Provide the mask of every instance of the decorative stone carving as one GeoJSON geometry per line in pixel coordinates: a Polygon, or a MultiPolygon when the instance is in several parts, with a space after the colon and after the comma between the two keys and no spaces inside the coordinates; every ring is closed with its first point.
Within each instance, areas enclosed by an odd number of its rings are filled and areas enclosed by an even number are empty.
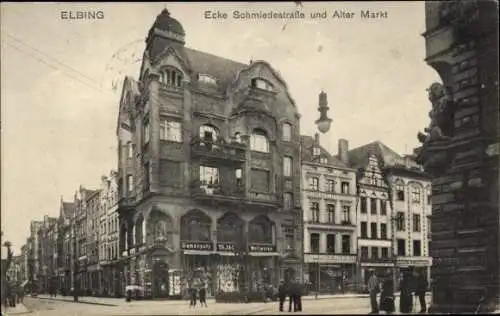
{"type": "Polygon", "coordinates": [[[450,138],[448,134],[450,130],[450,126],[452,123],[450,113],[453,109],[453,101],[451,96],[443,85],[439,83],[433,83],[428,90],[429,99],[432,104],[432,108],[429,114],[431,121],[428,127],[423,130],[426,134],[419,132],[418,134],[418,138],[420,142],[425,144],[431,141],[440,141],[449,140],[450,138]]]}

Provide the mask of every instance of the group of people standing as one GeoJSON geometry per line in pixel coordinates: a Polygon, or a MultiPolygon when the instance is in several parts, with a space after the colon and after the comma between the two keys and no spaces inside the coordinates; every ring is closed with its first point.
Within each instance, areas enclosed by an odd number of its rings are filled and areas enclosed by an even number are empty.
{"type": "Polygon", "coordinates": [[[278,288],[279,310],[281,312],[283,312],[284,304],[288,296],[289,300],[288,312],[292,312],[292,306],[294,312],[298,312],[302,311],[302,297],[304,288],[300,283],[296,282],[289,281],[285,282],[286,281],[281,280],[278,288]]]}
{"type": "MultiPolygon", "coordinates": [[[[403,274],[400,284],[400,303],[399,309],[401,313],[411,313],[413,309],[413,295],[418,297],[420,305],[420,313],[427,313],[426,298],[426,293],[428,290],[428,282],[424,274],[411,269],[403,274]]],[[[373,272],[368,282],[368,290],[370,295],[371,313],[374,314],[384,311],[387,313],[393,313],[395,310],[395,300],[392,276],[387,276],[379,279],[375,272],[373,272]],[[380,292],[380,305],[377,300],[377,297],[380,292]]]]}
{"type": "Polygon", "coordinates": [[[196,307],[198,297],[199,299],[200,304],[203,308],[203,306],[208,307],[207,305],[206,298],[206,288],[204,284],[202,284],[200,288],[199,288],[192,286],[188,289],[189,294],[190,298],[190,308],[192,308],[196,307]]]}

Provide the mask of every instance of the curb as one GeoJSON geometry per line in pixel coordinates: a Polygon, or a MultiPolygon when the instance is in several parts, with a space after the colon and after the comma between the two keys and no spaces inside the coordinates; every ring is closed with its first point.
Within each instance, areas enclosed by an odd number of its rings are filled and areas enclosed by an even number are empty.
{"type": "Polygon", "coordinates": [[[47,300],[63,302],[72,303],[77,303],[93,305],[107,306],[114,307],[119,306],[119,305],[104,303],[93,302],[83,301],[80,300],[76,302],[72,300],[65,300],[50,298],[37,297],[36,299],[47,300]]]}

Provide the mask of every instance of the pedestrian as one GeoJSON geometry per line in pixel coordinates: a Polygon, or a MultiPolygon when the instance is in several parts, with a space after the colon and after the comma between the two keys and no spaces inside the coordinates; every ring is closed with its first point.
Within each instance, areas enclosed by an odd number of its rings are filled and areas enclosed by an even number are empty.
{"type": "Polygon", "coordinates": [[[371,314],[377,314],[379,311],[378,307],[377,296],[380,290],[380,288],[379,281],[375,272],[376,271],[372,271],[372,272],[367,285],[370,297],[371,310],[371,314]]]}
{"type": "Polygon", "coordinates": [[[296,295],[297,303],[297,311],[301,312],[302,310],[302,295],[304,294],[305,290],[305,289],[301,282],[298,279],[297,284],[297,297],[296,295]]]}
{"type": "Polygon", "coordinates": [[[286,286],[283,280],[280,280],[280,283],[278,289],[279,308],[279,312],[283,312],[283,306],[287,295],[286,286]]]}
{"type": "Polygon", "coordinates": [[[404,272],[403,275],[400,286],[400,312],[403,313],[410,313],[412,312],[413,304],[412,277],[410,272],[404,272]]]}
{"type": "Polygon", "coordinates": [[[382,291],[380,299],[380,306],[379,310],[385,311],[387,314],[391,314],[395,311],[394,294],[393,280],[391,276],[387,276],[383,282],[382,289],[382,291]]]}
{"type": "Polygon", "coordinates": [[[415,277],[416,281],[415,288],[415,296],[417,296],[419,300],[420,306],[420,313],[425,313],[427,312],[426,299],[426,293],[428,289],[428,283],[426,277],[421,271],[420,273],[416,273],[415,277]]]}
{"type": "Polygon", "coordinates": [[[196,306],[197,295],[197,291],[195,287],[194,286],[190,286],[189,291],[188,289],[190,296],[190,308],[195,308],[196,306]]]}
{"type": "Polygon", "coordinates": [[[200,304],[201,306],[205,305],[205,307],[209,307],[207,306],[206,297],[206,291],[205,284],[202,284],[201,288],[199,290],[199,296],[200,304]]]}

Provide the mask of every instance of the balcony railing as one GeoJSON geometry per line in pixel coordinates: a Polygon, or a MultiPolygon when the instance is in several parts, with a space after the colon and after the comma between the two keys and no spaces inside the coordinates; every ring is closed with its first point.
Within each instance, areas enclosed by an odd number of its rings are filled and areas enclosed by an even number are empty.
{"type": "Polygon", "coordinates": [[[192,154],[195,157],[207,158],[211,159],[244,162],[245,160],[245,149],[244,145],[237,143],[228,143],[221,141],[211,141],[203,140],[199,138],[193,138],[191,142],[192,154]]]}
{"type": "Polygon", "coordinates": [[[249,197],[251,200],[258,201],[273,203],[279,203],[279,200],[277,194],[273,193],[266,192],[262,192],[250,191],[250,193],[249,197]]]}
{"type": "Polygon", "coordinates": [[[204,184],[198,180],[194,180],[191,185],[192,194],[196,198],[223,199],[227,199],[231,200],[244,198],[245,194],[244,187],[240,186],[224,186],[220,184],[204,184]]]}
{"type": "Polygon", "coordinates": [[[394,262],[393,258],[387,257],[371,257],[361,256],[360,260],[361,262],[370,263],[390,263],[394,262]]]}

